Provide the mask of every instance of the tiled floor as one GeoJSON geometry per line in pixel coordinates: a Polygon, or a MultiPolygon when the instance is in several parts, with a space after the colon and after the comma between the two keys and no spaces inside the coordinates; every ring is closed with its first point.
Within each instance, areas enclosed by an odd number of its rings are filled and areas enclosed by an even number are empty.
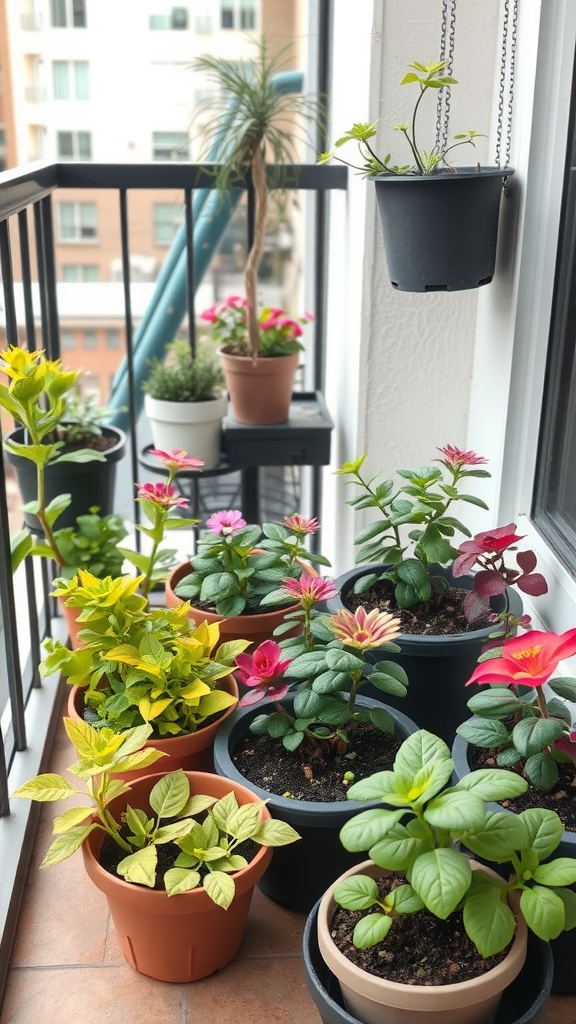
{"type": "MultiPolygon", "coordinates": [[[[38,872],[37,867],[51,839],[51,818],[59,805],[47,805],[38,832],[35,857],[31,867],[0,1020],[0,1024],[36,1024],[53,1019],[60,1024],[105,1024],[110,1021],[126,1024],[194,1024],[208,1020],[216,1024],[319,1024],[319,1015],[306,990],[300,948],[304,917],[283,909],[256,890],[252,905],[247,932],[239,957],[224,970],[205,980],[188,985],[161,983],[139,975],[123,961],[103,896],[87,879],[79,853],[60,865],[38,872]]],[[[544,1024],[576,1024],[576,997],[553,997],[549,1003],[544,1024]]],[[[70,762],[70,747],[63,731],[54,749],[50,771],[62,772],[70,762]]]]}

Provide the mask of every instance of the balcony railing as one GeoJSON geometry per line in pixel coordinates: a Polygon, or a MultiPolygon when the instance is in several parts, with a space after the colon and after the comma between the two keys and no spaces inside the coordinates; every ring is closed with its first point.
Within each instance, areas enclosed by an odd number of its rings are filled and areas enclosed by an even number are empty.
{"type": "MultiPolygon", "coordinates": [[[[165,189],[181,192],[186,234],[187,321],[191,345],[195,344],[194,308],[195,272],[193,200],[196,190],[214,188],[214,167],[188,164],[113,164],[69,163],[37,165],[0,174],[0,273],[2,278],[6,343],[19,342],[16,291],[22,289],[24,312],[24,335],[29,349],[43,348],[51,359],[60,357],[60,328],[54,234],[53,199],[59,189],[112,190],[117,193],[117,229],[121,255],[130,406],[129,415],[132,480],[137,480],[136,414],[130,268],[131,251],[127,199],[132,190],[165,189]],[[21,281],[15,282],[15,264],[19,265],[21,281]]],[[[2,868],[0,903],[0,993],[3,987],[38,814],[36,805],[15,801],[18,807],[10,806],[9,793],[21,782],[42,770],[58,717],[59,680],[50,678],[40,681],[38,674],[42,639],[54,630],[62,632],[62,624],[50,616],[50,568],[46,563],[25,564],[21,588],[15,587],[10,565],[10,536],[4,465],[0,459],[0,607],[3,625],[3,642],[0,647],[10,697],[3,711],[0,738],[0,861],[2,868]]],[[[347,168],[305,165],[286,168],[282,186],[303,190],[314,195],[313,211],[315,252],[307,262],[307,275],[312,278],[316,333],[311,376],[314,389],[323,388],[326,297],[326,269],[324,260],[327,220],[327,191],[346,188],[347,168]]],[[[238,188],[248,191],[248,241],[252,235],[254,196],[249,178],[238,179],[238,188]]],[[[312,478],[313,514],[317,514],[320,496],[318,472],[312,478]]]]}

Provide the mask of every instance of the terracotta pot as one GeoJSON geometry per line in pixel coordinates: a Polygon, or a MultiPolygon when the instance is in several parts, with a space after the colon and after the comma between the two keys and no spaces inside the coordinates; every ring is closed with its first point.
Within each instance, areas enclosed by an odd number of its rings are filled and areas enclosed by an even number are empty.
{"type": "MultiPolygon", "coordinates": [[[[271,859],[272,849],[260,847],[254,859],[244,868],[234,874],[236,893],[233,901],[227,910],[215,905],[202,887],[176,896],[168,897],[165,892],[129,883],[103,869],[98,860],[103,832],[96,830],[87,837],[82,846],[85,868],[92,881],[105,894],[122,951],[128,963],[141,973],[158,980],[172,982],[188,982],[201,979],[224,967],[236,956],[242,942],[254,886],[271,859]]],[[[203,794],[221,798],[230,792],[234,793],[240,805],[257,802],[258,798],[245,787],[210,774],[193,772],[188,774],[192,794],[203,794]]],[[[111,802],[110,809],[116,820],[127,805],[148,810],[148,794],[161,776],[157,774],[143,777],[133,784],[130,792],[111,802]]],[[[271,814],[263,806],[262,819],[267,820],[271,814]]]]}
{"type": "MultiPolygon", "coordinates": [[[[206,621],[210,623],[218,622],[220,629],[220,642],[226,642],[236,639],[246,639],[256,646],[266,640],[271,638],[275,628],[283,622],[287,613],[294,612],[300,607],[298,602],[280,609],[276,609],[258,614],[242,615],[226,617],[192,607],[188,616],[197,624],[206,621]]],[[[190,561],[177,566],[169,576],[165,586],[167,608],[179,607],[183,602],[174,591],[184,577],[193,571],[190,561]]],[[[303,570],[309,576],[316,577],[317,573],[313,567],[303,562],[303,570]]],[[[283,636],[293,636],[302,630],[296,626],[293,631],[288,632],[283,636]]]]}
{"type": "MultiPolygon", "coordinates": [[[[350,1014],[365,1024],[412,1024],[417,1014],[418,1024],[492,1024],[503,991],[519,974],[526,958],[527,942],[527,927],[523,918],[518,915],[516,933],[510,952],[499,965],[479,977],[453,985],[427,986],[399,984],[370,974],[357,967],[342,954],[333,941],[330,934],[331,922],[337,907],[333,897],[334,889],[342,880],[357,874],[369,874],[373,879],[391,874],[369,860],[354,867],[340,877],[326,892],[321,900],[318,915],[318,942],[321,955],[329,969],[338,978],[346,1008],[350,1014]]],[[[472,862],[476,870],[489,871],[485,867],[472,862]]]]}
{"type": "Polygon", "coordinates": [[[57,600],[67,627],[70,641],[70,645],[73,650],[76,650],[83,646],[79,638],[78,634],[80,630],[86,624],[78,623],[77,618],[79,612],[77,608],[68,607],[59,597],[57,600]]]}
{"type": "MultiPolygon", "coordinates": [[[[235,709],[235,704],[209,719],[197,732],[162,738],[152,738],[145,743],[145,747],[153,747],[164,752],[167,756],[158,761],[153,770],[168,772],[181,768],[186,771],[207,772],[214,772],[213,755],[214,739],[220,726],[235,709]]],[[[82,720],[84,704],[84,687],[73,686],[69,695],[67,709],[69,717],[77,721],[82,720]]],[[[238,699],[239,692],[237,682],[231,674],[220,680],[218,687],[238,699]]],[[[115,774],[115,777],[130,783],[150,773],[151,767],[139,770],[115,774]]]]}
{"type": "Polygon", "coordinates": [[[248,356],[238,356],[226,351],[222,346],[218,351],[226,384],[229,394],[234,418],[241,423],[256,425],[267,425],[288,421],[295,373],[300,360],[300,353],[285,356],[252,358],[248,356]]]}

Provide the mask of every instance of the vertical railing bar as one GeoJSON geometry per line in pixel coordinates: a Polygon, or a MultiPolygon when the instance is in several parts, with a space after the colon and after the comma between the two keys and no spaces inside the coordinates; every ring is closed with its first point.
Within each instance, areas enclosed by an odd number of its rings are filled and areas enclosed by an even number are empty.
{"type": "Polygon", "coordinates": [[[29,351],[35,351],[37,346],[33,304],[31,280],[30,242],[28,224],[27,210],[22,210],[18,215],[21,266],[27,346],[29,351]]]}
{"type": "Polygon", "coordinates": [[[40,635],[33,558],[29,557],[25,559],[25,570],[28,604],[30,637],[30,641],[32,660],[32,686],[36,687],[40,686],[40,676],[38,666],[41,658],[40,639],[40,635]]]}
{"type": "Polygon", "coordinates": [[[16,610],[14,591],[14,583],[11,565],[10,534],[10,527],[6,496],[6,485],[4,460],[0,458],[0,604],[4,633],[4,647],[6,662],[7,679],[16,749],[23,750],[26,746],[26,736],[24,714],[24,695],[18,643],[16,610]]]}
{"type": "Polygon", "coordinates": [[[43,633],[43,637],[52,637],[50,606],[51,598],[50,596],[53,577],[50,576],[48,568],[49,562],[46,558],[40,558],[41,570],[41,576],[43,599],[43,606],[45,610],[45,620],[43,633]]]}
{"type": "Polygon", "coordinates": [[[188,335],[189,345],[193,359],[196,354],[195,298],[194,241],[193,237],[194,227],[192,207],[192,189],[187,187],[184,191],[185,201],[186,245],[187,271],[186,276],[188,323],[188,335]]]}
{"type": "Polygon", "coordinates": [[[14,293],[14,284],[8,220],[0,223],[0,273],[3,283],[4,302],[6,325],[7,341],[12,344],[18,344],[16,311],[14,293]]]}
{"type": "Polygon", "coordinates": [[[60,359],[59,322],[57,300],[56,269],[51,195],[41,200],[42,211],[46,293],[46,299],[48,335],[47,353],[51,359],[60,359]]]}
{"type": "MultiPolygon", "coordinates": [[[[122,187],[119,191],[120,208],[121,244],[125,317],[126,351],[129,397],[130,448],[132,469],[132,481],[138,480],[138,448],[136,432],[135,401],[135,375],[133,345],[133,326],[131,305],[130,280],[129,243],[127,205],[127,191],[122,187]]],[[[138,502],[134,502],[134,513],[135,525],[140,524],[140,510],[138,502]]],[[[139,530],[135,530],[135,539],[136,549],[139,553],[141,549],[141,539],[139,530]]]]}
{"type": "Polygon", "coordinates": [[[10,814],[10,808],[8,784],[7,778],[8,772],[8,766],[6,762],[6,753],[2,733],[0,729],[0,818],[10,814]]]}
{"type": "Polygon", "coordinates": [[[42,347],[44,351],[48,351],[49,343],[48,310],[46,292],[46,276],[44,230],[42,212],[40,202],[36,202],[33,209],[35,229],[36,251],[38,274],[38,280],[40,307],[41,329],[42,347]]]}

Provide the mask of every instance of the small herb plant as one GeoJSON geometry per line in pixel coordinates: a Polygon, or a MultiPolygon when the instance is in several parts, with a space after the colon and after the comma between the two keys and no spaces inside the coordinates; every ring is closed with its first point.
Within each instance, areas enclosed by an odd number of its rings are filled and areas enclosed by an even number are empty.
{"type": "Polygon", "coordinates": [[[201,402],[217,399],[223,388],[223,376],[219,365],[208,353],[200,352],[194,358],[187,342],[182,339],[176,339],[167,349],[166,359],[154,359],[150,361],[148,374],[142,385],[142,390],[154,399],[171,402],[201,402]]]}
{"type": "Polygon", "coordinates": [[[567,887],[576,882],[576,861],[568,857],[548,861],[562,838],[562,824],[555,811],[531,809],[518,814],[488,811],[484,802],[511,798],[525,791],[527,783],[515,773],[498,769],[471,772],[455,786],[448,786],[454,767],[448,747],[435,735],[421,729],[403,742],[391,771],[382,771],[349,787],[348,798],[365,801],[381,801],[385,806],[360,813],[345,824],[340,837],[346,849],[355,853],[365,851],[380,868],[405,874],[407,881],[381,900],[375,879],[361,874],[343,881],[335,888],[335,902],[352,911],[371,911],[356,924],[352,941],[360,949],[382,942],[400,915],[426,909],[443,921],[456,910],[462,910],[465,931],[483,957],[494,955],[509,945],[515,930],[515,916],[507,901],[508,893],[519,892],[519,907],[529,929],[546,942],[576,925],[576,893],[567,887]],[[457,846],[458,842],[484,860],[497,865],[510,864],[509,881],[472,869],[468,856],[457,846]]]}
{"type": "Polygon", "coordinates": [[[100,580],[81,570],[71,581],[57,581],[54,593],[72,608],[79,609],[80,639],[83,646],[73,651],[54,638],[45,642],[46,656],[40,667],[41,675],[61,672],[70,684],[84,687],[84,706],[93,712],[93,724],[118,731],[144,724],[152,725],[155,736],[166,737],[197,731],[207,719],[233,705],[236,698],[218,688],[218,680],[230,674],[236,656],[248,647],[248,641],[236,640],[218,646],[219,626],[204,622],[193,628],[188,616],[189,606],[185,603],[175,609],[150,609],[140,591],[142,576],[100,580]]]}
{"type": "Polygon", "coordinates": [[[57,432],[59,440],[63,441],[65,445],[89,444],[93,439],[102,435],[101,427],[111,415],[110,409],[99,406],[97,398],[94,394],[83,395],[75,388],[66,395],[63,416],[66,422],[58,425],[57,432]]]}
{"type": "MultiPolygon", "coordinates": [[[[181,769],[161,776],[149,794],[150,811],[128,806],[120,821],[115,820],[109,809],[110,800],[130,791],[130,785],[113,778],[114,774],[151,765],[164,755],[153,748],[141,749],[152,728],[146,725],[118,734],[109,729],[97,730],[85,723],[64,718],[66,731],[77,752],[78,761],[67,770],[75,777],[85,781],[85,791],[92,804],[68,809],[54,821],[53,832],[56,836],[40,867],[57,864],[73,854],[92,831],[102,830],[125,855],[117,865],[117,873],[128,882],[151,888],[156,886],[159,845],[174,844],[174,864],[164,874],[164,886],[169,897],[203,887],[214,903],[226,910],[235,896],[234,872],[246,866],[247,860],[234,850],[247,839],[264,846],[286,845],[301,837],[285,822],[274,820],[260,821],[262,803],[251,803],[239,806],[233,792],[219,800],[200,794],[191,795],[189,779],[181,769]]],[[[61,775],[45,774],[36,777],[18,788],[12,796],[44,802],[54,802],[84,793],[61,775]]]]}
{"type": "Polygon", "coordinates": [[[300,579],[304,570],[300,559],[323,565],[329,564],[325,556],[307,551],[303,543],[305,537],[319,529],[316,519],[307,519],[298,514],[286,517],[279,523],[266,523],[262,525],[248,525],[238,510],[225,510],[212,514],[198,540],[196,555],[191,558],[192,572],[181,580],[175,591],[179,598],[213,607],[218,615],[234,616],[266,609],[268,595],[277,591],[285,578],[300,579]]]}
{"type": "Polygon", "coordinates": [[[531,631],[505,641],[500,650],[491,651],[490,656],[478,666],[467,683],[490,684],[488,689],[474,695],[467,703],[474,716],[459,726],[456,731],[469,743],[482,748],[496,748],[498,766],[520,768],[530,784],[540,791],[548,792],[558,781],[558,764],[572,761],[575,771],[572,785],[576,784],[576,734],[572,725],[572,715],[566,701],[576,702],[576,680],[563,676],[552,677],[560,661],[576,654],[576,628],[559,635],[551,632],[531,631]],[[554,695],[548,699],[542,687],[545,682],[554,695]],[[529,686],[528,694],[522,690],[529,686]]]}
{"type": "Polygon", "coordinates": [[[452,515],[452,505],[459,501],[487,509],[487,505],[479,498],[462,490],[470,478],[487,478],[491,474],[481,467],[487,460],[473,452],[447,445],[438,449],[443,457],[435,460],[442,468],[426,466],[418,470],[397,470],[400,484],[391,479],[365,478],[361,470],[367,454],[345,464],[336,472],[361,491],[347,503],[356,509],[377,509],[381,517],[366,527],[355,537],[355,544],[359,546],[356,562],[384,562],[388,567],[384,572],[368,573],[359,579],[354,588],[355,593],[363,593],[379,580],[389,580],[394,586],[394,597],[399,608],[409,608],[426,601],[435,593],[442,593],[448,585],[444,578],[433,573],[433,565],[450,566],[460,554],[451,541],[457,531],[467,536],[471,535],[467,527],[452,515]]]}
{"type": "Polygon", "coordinates": [[[442,87],[459,84],[456,79],[445,73],[447,61],[439,61],[426,65],[414,60],[408,65],[409,71],[401,81],[401,85],[418,85],[418,93],[410,122],[393,125],[392,129],[405,137],[410,153],[410,162],[404,165],[392,164],[390,152],[382,159],[375,152],[370,141],[376,136],[379,120],[367,123],[355,123],[343,136],[336,140],[333,151],[320,154],[319,163],[326,163],[334,158],[353,167],[366,177],[383,174],[402,175],[410,174],[430,175],[443,166],[453,171],[457,170],[447,159],[447,155],[457,148],[466,145],[475,145],[475,139],[482,136],[472,129],[454,136],[454,141],[442,148],[437,144],[428,150],[422,148],[417,140],[416,122],[421,102],[430,90],[435,96],[442,87]],[[336,151],[349,142],[356,142],[360,164],[351,164],[336,155],[336,151]]]}

